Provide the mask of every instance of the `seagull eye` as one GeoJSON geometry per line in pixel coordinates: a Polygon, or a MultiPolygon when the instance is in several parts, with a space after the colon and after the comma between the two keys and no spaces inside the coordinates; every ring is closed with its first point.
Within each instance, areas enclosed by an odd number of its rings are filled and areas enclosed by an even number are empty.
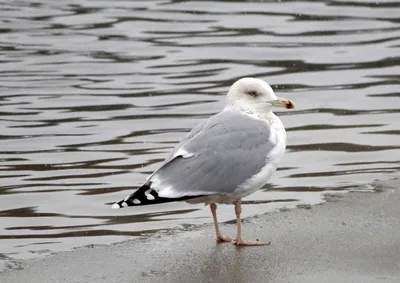
{"type": "Polygon", "coordinates": [[[258,95],[256,91],[250,91],[248,92],[247,93],[247,94],[253,97],[257,97],[258,95]]]}

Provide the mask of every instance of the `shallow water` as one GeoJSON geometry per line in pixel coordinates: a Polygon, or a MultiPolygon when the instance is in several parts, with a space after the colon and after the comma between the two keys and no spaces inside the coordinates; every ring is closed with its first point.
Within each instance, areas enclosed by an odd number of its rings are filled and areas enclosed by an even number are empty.
{"type": "MultiPolygon", "coordinates": [[[[68,5],[63,1],[8,1],[0,4],[0,117],[1,121],[0,146],[0,259],[12,266],[12,259],[26,259],[90,244],[112,243],[162,229],[211,222],[208,207],[177,203],[118,210],[109,209],[109,204],[124,197],[145,180],[147,174],[157,168],[179,139],[195,125],[221,109],[228,87],[239,77],[251,76],[266,79],[278,94],[296,101],[297,110],[277,112],[287,129],[289,147],[280,168],[271,180],[271,185],[245,199],[243,211],[245,216],[263,213],[281,208],[321,202],[323,193],[334,191],[369,190],[368,183],[399,170],[400,129],[400,56],[400,5],[399,1],[271,1],[267,2],[213,1],[73,1],[68,5]]],[[[234,215],[232,206],[220,206],[219,216],[222,221],[233,219],[234,215]]]]}

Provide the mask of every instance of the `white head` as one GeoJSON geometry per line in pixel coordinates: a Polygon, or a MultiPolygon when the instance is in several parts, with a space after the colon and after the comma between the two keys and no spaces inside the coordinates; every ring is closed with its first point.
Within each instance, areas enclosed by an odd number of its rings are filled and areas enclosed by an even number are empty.
{"type": "Polygon", "coordinates": [[[294,109],[294,104],[291,100],[283,98],[277,97],[271,87],[264,80],[248,77],[250,78],[243,78],[235,82],[231,87],[227,95],[228,104],[229,106],[238,108],[245,111],[248,111],[255,114],[260,114],[267,113],[271,111],[271,106],[282,107],[288,109],[294,109]]]}

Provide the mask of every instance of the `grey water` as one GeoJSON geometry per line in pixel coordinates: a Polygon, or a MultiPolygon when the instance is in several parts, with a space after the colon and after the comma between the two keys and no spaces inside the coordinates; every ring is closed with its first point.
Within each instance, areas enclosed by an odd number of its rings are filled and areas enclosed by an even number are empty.
{"type": "MultiPolygon", "coordinates": [[[[252,76],[266,80],[279,96],[291,98],[298,107],[292,111],[280,110],[276,112],[287,128],[288,142],[287,152],[279,169],[266,187],[245,199],[243,207],[244,217],[281,209],[321,203],[325,193],[372,189],[367,184],[400,170],[400,4],[399,0],[263,1],[122,1],[85,0],[63,1],[0,1],[0,259],[3,263],[1,267],[12,266],[15,260],[41,257],[53,253],[87,245],[109,244],[167,229],[212,222],[207,206],[175,203],[111,211],[109,204],[124,197],[143,182],[148,174],[155,170],[181,137],[198,123],[221,109],[229,86],[238,78],[252,76]]],[[[220,221],[234,219],[233,206],[219,206],[220,221]]],[[[268,239],[268,229],[263,237],[268,239]]]]}

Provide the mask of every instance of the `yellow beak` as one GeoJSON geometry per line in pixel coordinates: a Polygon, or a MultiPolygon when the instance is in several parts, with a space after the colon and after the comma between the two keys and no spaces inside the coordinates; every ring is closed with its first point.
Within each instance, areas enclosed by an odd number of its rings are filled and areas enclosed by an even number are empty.
{"type": "Polygon", "coordinates": [[[294,109],[295,107],[294,102],[289,99],[277,97],[277,99],[276,100],[266,101],[269,103],[274,106],[281,107],[288,109],[294,109]]]}

